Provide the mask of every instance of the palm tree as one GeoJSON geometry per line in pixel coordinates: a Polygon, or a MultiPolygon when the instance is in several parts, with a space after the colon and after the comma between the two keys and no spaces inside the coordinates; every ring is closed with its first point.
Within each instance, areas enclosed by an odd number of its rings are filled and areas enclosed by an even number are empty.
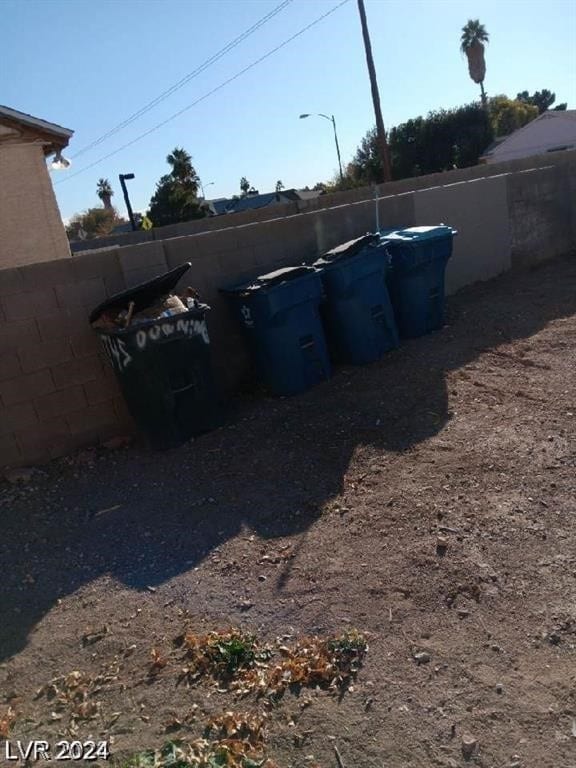
{"type": "Polygon", "coordinates": [[[105,209],[112,209],[111,198],[114,194],[109,180],[104,178],[100,178],[97,184],[97,194],[103,204],[105,209]]]}
{"type": "Polygon", "coordinates": [[[192,158],[190,154],[183,149],[176,147],[166,158],[167,162],[172,168],[171,174],[172,178],[188,188],[193,190],[194,194],[196,195],[200,180],[198,175],[192,164],[192,158]]]}
{"type": "Polygon", "coordinates": [[[466,25],[462,28],[461,43],[461,51],[467,56],[469,72],[471,79],[481,87],[481,98],[484,109],[488,106],[483,84],[485,78],[486,68],[484,56],[484,43],[489,42],[489,35],[484,26],[478,19],[475,20],[469,20],[466,25]]]}

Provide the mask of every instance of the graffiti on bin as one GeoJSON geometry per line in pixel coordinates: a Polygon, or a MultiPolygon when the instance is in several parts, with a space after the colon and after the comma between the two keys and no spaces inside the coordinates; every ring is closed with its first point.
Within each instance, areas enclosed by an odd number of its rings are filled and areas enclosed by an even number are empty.
{"type": "Polygon", "coordinates": [[[243,317],[244,323],[245,326],[250,328],[254,326],[254,321],[252,317],[251,309],[247,305],[243,305],[240,310],[243,317]]]}
{"type": "MultiPolygon", "coordinates": [[[[169,337],[175,334],[190,337],[199,336],[206,345],[210,343],[206,321],[188,318],[164,323],[159,323],[145,329],[141,329],[136,332],[135,340],[137,348],[142,351],[150,344],[169,337]]],[[[113,367],[120,372],[124,371],[132,361],[132,356],[129,352],[125,343],[122,339],[114,336],[103,336],[102,343],[107,355],[113,367]]]]}
{"type": "Polygon", "coordinates": [[[128,365],[132,361],[132,357],[129,353],[123,340],[116,337],[105,336],[101,338],[103,346],[110,361],[113,367],[122,372],[128,365]]]}
{"type": "Polygon", "coordinates": [[[201,320],[188,318],[170,322],[156,324],[146,329],[138,330],[136,334],[136,341],[137,347],[141,350],[145,349],[149,342],[156,342],[162,338],[166,338],[175,334],[182,334],[189,337],[200,336],[205,344],[209,344],[209,337],[207,327],[205,320],[201,320]]]}

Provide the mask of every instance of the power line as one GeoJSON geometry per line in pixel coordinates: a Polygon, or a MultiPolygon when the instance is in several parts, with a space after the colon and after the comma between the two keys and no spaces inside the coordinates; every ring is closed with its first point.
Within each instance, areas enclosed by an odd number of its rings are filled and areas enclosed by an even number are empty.
{"type": "Polygon", "coordinates": [[[154,132],[211,96],[243,75],[286,46],[339,9],[351,0],[342,0],[337,5],[317,18],[299,31],[223,82],[193,102],[125,144],[90,164],[55,183],[61,184],[81,174],[131,146],[154,132]]]}
{"type": "Polygon", "coordinates": [[[87,152],[118,132],[152,109],[196,77],[259,29],[261,27],[287,7],[294,0],[283,0],[283,2],[242,33],[227,45],[205,61],[194,70],[175,83],[137,111],[120,123],[106,132],[71,156],[74,159],[87,152]]]}

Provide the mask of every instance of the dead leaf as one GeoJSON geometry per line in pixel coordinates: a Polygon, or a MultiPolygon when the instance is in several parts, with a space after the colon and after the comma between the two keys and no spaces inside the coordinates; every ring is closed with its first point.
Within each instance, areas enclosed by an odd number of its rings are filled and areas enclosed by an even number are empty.
{"type": "Polygon", "coordinates": [[[7,739],[10,731],[16,719],[16,713],[10,705],[4,714],[0,714],[0,738],[7,739]]]}

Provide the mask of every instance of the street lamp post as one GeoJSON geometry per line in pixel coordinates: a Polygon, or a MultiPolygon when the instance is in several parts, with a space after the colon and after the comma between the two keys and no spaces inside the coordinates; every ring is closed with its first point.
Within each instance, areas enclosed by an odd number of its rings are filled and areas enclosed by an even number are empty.
{"type": "Polygon", "coordinates": [[[338,160],[339,168],[340,180],[343,181],[343,176],[339,144],[337,134],[336,124],[335,120],[334,115],[330,116],[320,113],[314,113],[312,114],[306,113],[299,115],[300,119],[307,118],[311,116],[319,116],[330,121],[332,123],[334,132],[334,136],[338,160]]]}
{"type": "Polygon", "coordinates": [[[209,182],[205,185],[203,184],[201,180],[199,180],[200,187],[202,192],[202,195],[203,199],[207,199],[205,197],[205,187],[207,187],[211,185],[213,185],[216,183],[213,181],[209,182]]]}
{"type": "Polygon", "coordinates": [[[132,173],[128,174],[119,174],[119,179],[123,193],[124,198],[128,214],[132,229],[134,231],[136,230],[136,226],[134,217],[126,185],[126,180],[131,180],[135,178],[135,174],[132,173]]]}

